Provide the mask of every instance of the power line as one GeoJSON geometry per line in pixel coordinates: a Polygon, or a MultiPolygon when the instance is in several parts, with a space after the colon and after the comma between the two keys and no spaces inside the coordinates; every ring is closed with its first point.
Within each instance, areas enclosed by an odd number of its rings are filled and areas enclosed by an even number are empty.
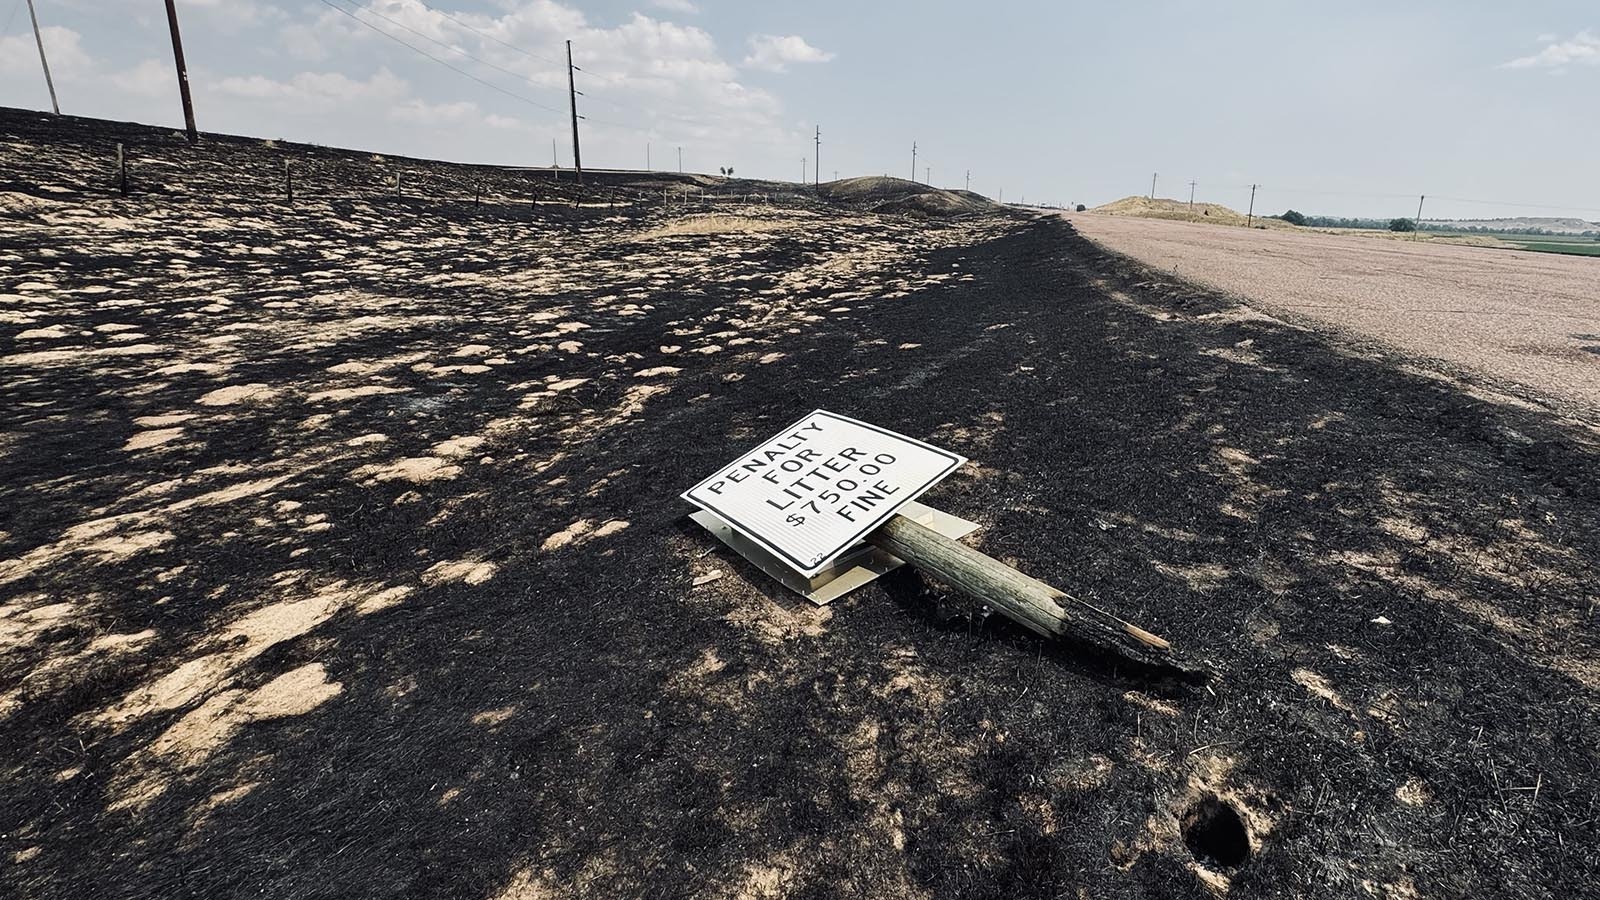
{"type": "MultiPolygon", "coordinates": [[[[357,8],[446,49],[459,54],[480,64],[523,81],[533,83],[527,75],[503,67],[478,57],[460,48],[439,40],[371,8],[357,5],[357,8]]],[[[359,21],[372,26],[353,14],[338,6],[334,7],[359,21]]],[[[559,109],[552,107],[543,107],[558,113],[559,109]]],[[[327,0],[320,0],[327,5],[334,6],[327,0]]],[[[357,0],[347,0],[354,4],[357,0]]]]}
{"type": "Polygon", "coordinates": [[[559,61],[526,50],[480,30],[468,24],[441,10],[435,9],[419,2],[423,9],[436,13],[471,32],[530,58],[560,66],[559,61]]]}
{"type": "MultiPolygon", "coordinates": [[[[1488,200],[1435,195],[1436,199],[1469,204],[1502,207],[1519,207],[1541,210],[1583,213],[1600,213],[1600,208],[1592,207],[1578,207],[1536,202],[1488,200]]],[[[1275,186],[1274,190],[1284,194],[1308,194],[1313,195],[1408,200],[1418,195],[1414,194],[1349,191],[1336,191],[1311,189],[1288,186],[1275,186]]],[[[1220,184],[1216,187],[1243,190],[1252,186],[1245,184],[1220,184]]]]}
{"type": "MultiPolygon", "coordinates": [[[[1415,194],[1385,193],[1350,191],[1335,191],[1308,189],[1289,187],[1276,187],[1275,189],[1283,192],[1333,196],[1367,197],[1389,199],[1410,199],[1415,194]]],[[[1222,184],[1217,187],[1243,190],[1251,185],[1243,184],[1222,184]]]]}
{"type": "Polygon", "coordinates": [[[1600,213],[1600,208],[1593,208],[1571,207],[1538,203],[1515,202],[1468,199],[1436,195],[1436,199],[1457,202],[1484,205],[1518,207],[1523,207],[1544,210],[1551,210],[1588,213],[1600,213]]]}
{"type": "MultiPolygon", "coordinates": [[[[506,68],[432,36],[368,7],[360,6],[357,0],[345,0],[354,6],[414,35],[486,67],[531,84],[536,84],[528,75],[506,68]]],[[[325,0],[319,1],[385,36],[456,72],[538,108],[560,113],[559,109],[504,89],[448,63],[362,19],[349,10],[325,0]]],[[[706,119],[639,107],[600,96],[586,95],[592,101],[648,116],[655,116],[690,124],[709,124],[706,119]]],[[[531,58],[559,66],[564,64],[526,50],[480,30],[442,11],[419,3],[426,10],[436,13],[473,33],[531,58]]],[[[584,115],[586,121],[648,134],[651,129],[613,120],[584,115]]]]}
{"type": "MultiPolygon", "coordinates": [[[[419,5],[425,10],[436,13],[470,32],[532,59],[545,62],[558,67],[564,63],[530,51],[480,30],[441,10],[430,7],[419,1],[419,5]]],[[[394,20],[373,9],[362,7],[367,11],[379,16],[426,39],[459,53],[484,65],[531,82],[527,76],[504,68],[467,53],[452,45],[446,44],[394,20]]],[[[683,116],[651,110],[613,100],[602,95],[594,96],[587,95],[591,101],[607,104],[618,108],[648,115],[653,114],[693,123],[704,121],[683,116]]],[[[585,116],[586,120],[597,123],[638,130],[644,130],[623,123],[585,116]]],[[[595,72],[579,68],[592,76],[597,76],[595,72]]]]}
{"type": "Polygon", "coordinates": [[[504,88],[464,70],[417,47],[383,30],[377,26],[357,16],[352,12],[327,0],[318,0],[323,4],[343,14],[362,25],[391,40],[451,70],[482,85],[512,98],[544,110],[559,113],[560,110],[504,88]]]}
{"type": "Polygon", "coordinates": [[[8,36],[17,14],[23,6],[23,0],[16,0],[12,7],[12,11],[6,22],[3,30],[0,30],[0,40],[8,36]]]}
{"type": "MultiPolygon", "coordinates": [[[[357,6],[361,10],[367,12],[411,33],[484,66],[531,84],[536,84],[528,75],[495,64],[451,44],[444,42],[370,8],[357,6]]],[[[468,73],[380,29],[349,11],[326,0],[318,0],[370,28],[461,74],[539,108],[560,114],[561,110],[503,89],[468,73]]],[[[688,123],[703,123],[704,120],[644,109],[612,100],[603,96],[586,95],[589,99],[622,109],[649,115],[653,114],[688,123]]],[[[533,59],[549,61],[546,57],[531,53],[471,27],[451,17],[440,10],[424,7],[445,17],[476,34],[507,46],[533,59]]],[[[585,115],[580,118],[593,123],[608,125],[641,133],[649,133],[648,129],[622,122],[585,115]]],[[[357,0],[346,0],[354,4],[357,0]]],[[[580,67],[576,67],[581,71],[588,71],[580,67]]]]}

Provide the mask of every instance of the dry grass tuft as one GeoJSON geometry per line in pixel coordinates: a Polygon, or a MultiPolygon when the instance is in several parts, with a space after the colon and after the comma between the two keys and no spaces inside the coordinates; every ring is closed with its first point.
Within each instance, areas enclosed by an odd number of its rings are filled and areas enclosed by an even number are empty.
{"type": "Polygon", "coordinates": [[[643,240],[673,236],[731,233],[753,233],[783,230],[793,226],[792,222],[783,220],[759,219],[743,216],[721,215],[704,215],[683,219],[642,233],[638,237],[643,240]]]}

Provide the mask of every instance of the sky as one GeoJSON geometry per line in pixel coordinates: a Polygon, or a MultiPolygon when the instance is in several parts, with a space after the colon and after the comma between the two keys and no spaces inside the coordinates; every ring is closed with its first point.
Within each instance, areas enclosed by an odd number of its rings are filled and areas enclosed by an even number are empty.
{"type": "MultiPolygon", "coordinates": [[[[1554,215],[1600,220],[1600,3],[1527,0],[1349,0],[1335,4],[1263,2],[1035,2],[647,0],[177,0],[200,130],[470,162],[571,165],[564,41],[573,41],[584,160],[589,167],[645,168],[689,170],[791,180],[811,175],[814,131],[820,126],[822,177],[889,174],[915,177],[946,187],[966,187],[1011,201],[1095,204],[1146,192],[1189,199],[1246,209],[1254,183],[1256,212],[1386,217],[1415,215],[1419,195],[1427,194],[1424,218],[1554,215]]],[[[63,113],[182,127],[168,28],[160,0],[34,0],[63,113]]],[[[50,109],[24,0],[0,0],[0,105],[50,109]]]]}

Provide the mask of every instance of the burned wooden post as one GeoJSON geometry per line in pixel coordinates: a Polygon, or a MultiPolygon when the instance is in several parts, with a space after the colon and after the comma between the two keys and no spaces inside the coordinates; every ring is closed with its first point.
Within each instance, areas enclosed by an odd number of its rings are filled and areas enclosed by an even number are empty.
{"type": "Polygon", "coordinates": [[[917,497],[966,462],[964,457],[863,422],[818,409],[683,494],[683,498],[702,508],[692,518],[767,573],[814,602],[827,603],[902,564],[911,564],[1047,639],[1061,638],[1150,667],[1192,676],[1204,670],[1177,654],[1169,641],[1114,614],[1036,579],[957,541],[978,526],[916,502],[917,497]]]}
{"type": "Polygon", "coordinates": [[[118,174],[119,191],[122,196],[127,196],[128,192],[128,180],[126,164],[124,144],[120,142],[116,144],[116,154],[118,174]]]}
{"type": "Polygon", "coordinates": [[[1012,620],[1045,638],[1071,638],[1148,665],[1169,665],[1186,671],[1192,667],[1173,657],[1170,641],[1027,575],[904,516],[896,515],[866,537],[866,542],[912,564],[962,593],[982,601],[1012,620]]]}
{"type": "Polygon", "coordinates": [[[291,206],[294,201],[292,174],[290,160],[284,159],[284,174],[286,197],[286,203],[291,206]]]}

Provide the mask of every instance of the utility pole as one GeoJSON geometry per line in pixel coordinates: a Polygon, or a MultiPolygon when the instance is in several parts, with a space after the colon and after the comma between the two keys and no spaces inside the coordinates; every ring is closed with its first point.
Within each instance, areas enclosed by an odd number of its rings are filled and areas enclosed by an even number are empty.
{"type": "Polygon", "coordinates": [[[815,181],[820,183],[820,124],[816,128],[815,137],[813,167],[815,181]]]}
{"type": "Polygon", "coordinates": [[[804,185],[807,181],[807,159],[802,156],[802,175],[801,184],[804,185]]]}
{"type": "Polygon", "coordinates": [[[1149,199],[1153,200],[1156,187],[1158,173],[1152,173],[1152,181],[1149,199]]]}
{"type": "Polygon", "coordinates": [[[566,44],[569,81],[569,98],[571,113],[573,152],[577,184],[582,185],[582,172],[578,124],[579,116],[576,111],[576,95],[574,73],[576,69],[572,62],[571,41],[567,39],[566,44]]]}
{"type": "Polygon", "coordinates": [[[1417,235],[1420,231],[1422,226],[1422,217],[1423,203],[1425,199],[1425,195],[1419,195],[1419,203],[1416,217],[1415,228],[1413,232],[1413,240],[1417,240],[1417,235]]]}
{"type": "Polygon", "coordinates": [[[1193,210],[1196,182],[1192,180],[1189,183],[1191,190],[1191,194],[1189,202],[1189,211],[1192,215],[1193,210]]]}
{"type": "Polygon", "coordinates": [[[681,175],[683,171],[682,146],[677,146],[678,166],[678,171],[681,175]]]}
{"type": "Polygon", "coordinates": [[[970,170],[966,170],[965,177],[965,187],[966,191],[970,192],[970,170]]]}
{"type": "Polygon", "coordinates": [[[917,149],[917,145],[914,139],[912,150],[911,181],[916,182],[915,175],[917,149]]]}
{"type": "Polygon", "coordinates": [[[193,109],[188,75],[181,42],[178,20],[174,0],[166,0],[166,8],[186,126],[187,141],[193,145],[197,140],[197,133],[193,109]]]}
{"type": "Polygon", "coordinates": [[[924,184],[931,185],[931,167],[925,167],[925,173],[924,184]]]}
{"type": "Polygon", "coordinates": [[[58,116],[60,115],[59,105],[47,61],[33,1],[27,0],[39,54],[47,87],[51,98],[53,113],[58,116]]]}
{"type": "Polygon", "coordinates": [[[1253,227],[1253,205],[1257,189],[1259,185],[1251,184],[1251,195],[1249,209],[1247,216],[1247,228],[1253,227]]]}

